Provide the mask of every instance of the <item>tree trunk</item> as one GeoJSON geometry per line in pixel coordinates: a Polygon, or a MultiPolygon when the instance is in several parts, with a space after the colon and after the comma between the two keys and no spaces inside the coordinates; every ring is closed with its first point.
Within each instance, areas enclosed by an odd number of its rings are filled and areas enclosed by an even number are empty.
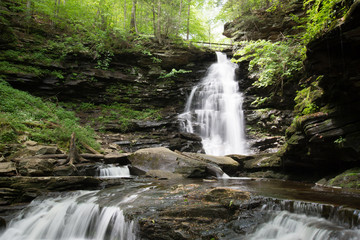
{"type": "Polygon", "coordinates": [[[126,6],[127,8],[126,0],[124,0],[124,31],[126,31],[126,25],[127,15],[127,11],[126,6]]]}
{"type": "Polygon", "coordinates": [[[75,133],[73,132],[71,136],[69,151],[69,154],[66,163],[69,163],[70,165],[75,167],[74,163],[79,163],[83,161],[87,161],[82,157],[80,156],[77,150],[76,146],[76,142],[75,133]]]}
{"type": "Polygon", "coordinates": [[[161,0],[158,0],[158,12],[157,16],[158,14],[157,25],[157,38],[160,44],[162,43],[161,30],[161,0]]]}
{"type": "Polygon", "coordinates": [[[130,28],[130,32],[138,34],[136,33],[138,33],[136,23],[136,8],[137,0],[133,0],[132,3],[131,17],[130,28]]]}
{"type": "Polygon", "coordinates": [[[157,31],[156,20],[156,16],[155,5],[152,6],[153,20],[153,28],[155,39],[157,36],[157,31]]]}
{"type": "Polygon", "coordinates": [[[176,32],[177,37],[179,35],[179,31],[181,27],[181,23],[182,19],[181,20],[182,10],[182,4],[183,0],[180,0],[180,3],[178,16],[178,20],[176,32]]]}
{"type": "Polygon", "coordinates": [[[190,32],[190,28],[189,30],[190,24],[190,14],[191,4],[191,0],[189,0],[188,11],[187,26],[187,40],[189,40],[190,32]]]}

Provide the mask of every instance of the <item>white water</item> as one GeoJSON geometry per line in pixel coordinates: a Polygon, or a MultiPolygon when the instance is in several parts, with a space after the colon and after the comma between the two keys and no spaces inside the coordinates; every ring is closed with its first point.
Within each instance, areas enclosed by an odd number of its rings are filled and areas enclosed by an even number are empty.
{"type": "Polygon", "coordinates": [[[95,192],[87,192],[81,191],[62,197],[50,198],[43,200],[35,200],[14,219],[10,223],[3,234],[0,236],[0,240],[38,240],[42,239],[51,240],[88,240],[92,239],[101,240],[105,239],[118,240],[132,240],[136,239],[134,224],[132,221],[126,221],[122,211],[119,207],[101,207],[95,202],[97,198],[92,195],[95,192]]]}
{"type": "Polygon", "coordinates": [[[213,64],[209,69],[208,73],[198,85],[193,88],[185,106],[185,111],[179,116],[182,130],[186,132],[195,133],[199,134],[202,139],[202,143],[206,154],[217,155],[219,156],[229,154],[248,154],[246,143],[244,128],[244,116],[242,108],[243,98],[239,90],[238,84],[235,80],[235,71],[237,65],[228,60],[226,54],[217,52],[217,56],[218,62],[213,64]]]}
{"type": "Polygon", "coordinates": [[[100,169],[100,177],[108,178],[111,177],[115,177],[113,178],[120,177],[130,177],[130,171],[128,167],[129,166],[120,166],[118,167],[114,165],[108,165],[107,167],[103,168],[100,169]]]}
{"type": "Polygon", "coordinates": [[[348,229],[338,226],[331,222],[322,218],[310,216],[303,214],[297,214],[286,211],[282,211],[280,212],[274,212],[271,220],[261,225],[255,233],[247,237],[246,239],[253,240],[265,240],[269,239],[286,240],[354,240],[360,240],[360,231],[355,229],[348,229]]]}

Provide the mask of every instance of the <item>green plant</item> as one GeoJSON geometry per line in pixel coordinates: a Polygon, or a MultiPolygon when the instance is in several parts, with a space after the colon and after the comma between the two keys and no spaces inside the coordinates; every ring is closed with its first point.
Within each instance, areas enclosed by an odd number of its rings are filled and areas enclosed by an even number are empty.
{"type": "Polygon", "coordinates": [[[162,74],[158,77],[161,78],[170,78],[175,77],[178,75],[176,74],[181,74],[193,72],[190,70],[186,70],[182,69],[176,70],[177,69],[172,69],[171,72],[167,73],[160,73],[162,74]]]}
{"type": "Polygon", "coordinates": [[[263,104],[269,100],[269,98],[267,97],[258,97],[250,104],[253,105],[256,107],[257,107],[263,104]]]}
{"type": "Polygon", "coordinates": [[[1,111],[0,126],[1,132],[0,137],[2,141],[11,142],[18,141],[18,136],[25,134],[32,140],[44,143],[56,143],[64,147],[68,144],[72,132],[75,132],[78,140],[86,143],[96,149],[99,149],[99,145],[95,140],[95,131],[88,127],[81,127],[78,120],[73,113],[65,110],[57,106],[53,103],[44,101],[25,92],[12,88],[9,84],[2,80],[0,80],[0,113],[1,111]]]}
{"type": "Polygon", "coordinates": [[[156,57],[151,57],[153,63],[161,63],[162,61],[163,60],[156,57]]]}
{"type": "Polygon", "coordinates": [[[294,108],[296,114],[299,115],[305,115],[315,113],[319,111],[321,109],[315,104],[316,100],[320,98],[323,94],[323,90],[319,87],[318,88],[318,83],[319,77],[315,82],[311,83],[310,86],[306,87],[299,91],[297,91],[297,94],[294,100],[296,104],[294,108]]]}
{"type": "Polygon", "coordinates": [[[346,141],[346,138],[344,138],[341,136],[335,140],[334,139],[334,143],[340,147],[343,147],[346,141]]]}
{"type": "Polygon", "coordinates": [[[258,76],[253,85],[259,88],[267,87],[272,85],[276,85],[276,89],[282,88],[284,81],[290,79],[302,69],[301,46],[297,44],[293,44],[290,42],[272,42],[264,40],[260,40],[256,41],[243,41],[238,44],[242,47],[235,53],[234,57],[240,57],[237,59],[232,59],[232,61],[238,63],[238,62],[249,61],[249,65],[248,69],[251,75],[258,76]]]}
{"type": "Polygon", "coordinates": [[[346,1],[340,0],[304,0],[304,8],[308,10],[306,11],[307,15],[307,20],[305,25],[306,31],[302,38],[305,44],[306,44],[323,32],[335,25],[336,19],[344,16],[347,12],[349,8],[346,1]]]}

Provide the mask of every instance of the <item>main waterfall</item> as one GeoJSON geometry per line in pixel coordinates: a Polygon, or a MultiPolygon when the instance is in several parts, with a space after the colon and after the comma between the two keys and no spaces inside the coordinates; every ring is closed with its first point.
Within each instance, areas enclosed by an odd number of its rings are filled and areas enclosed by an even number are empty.
{"type": "Polygon", "coordinates": [[[238,84],[235,80],[235,70],[238,66],[231,62],[224,53],[217,52],[217,62],[211,65],[207,74],[198,85],[193,88],[186,104],[184,113],[179,116],[182,130],[186,132],[195,133],[199,134],[202,139],[203,147],[207,154],[215,155],[238,154],[248,154],[245,137],[244,124],[244,116],[242,108],[243,98],[239,90],[238,84]]]}

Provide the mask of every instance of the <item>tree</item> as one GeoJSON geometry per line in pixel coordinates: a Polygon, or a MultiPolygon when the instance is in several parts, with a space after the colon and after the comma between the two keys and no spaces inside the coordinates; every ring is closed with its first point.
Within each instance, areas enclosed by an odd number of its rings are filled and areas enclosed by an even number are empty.
{"type": "Polygon", "coordinates": [[[131,33],[135,33],[137,34],[138,32],[136,22],[136,10],[137,0],[132,0],[131,18],[130,25],[130,31],[131,33]]]}

